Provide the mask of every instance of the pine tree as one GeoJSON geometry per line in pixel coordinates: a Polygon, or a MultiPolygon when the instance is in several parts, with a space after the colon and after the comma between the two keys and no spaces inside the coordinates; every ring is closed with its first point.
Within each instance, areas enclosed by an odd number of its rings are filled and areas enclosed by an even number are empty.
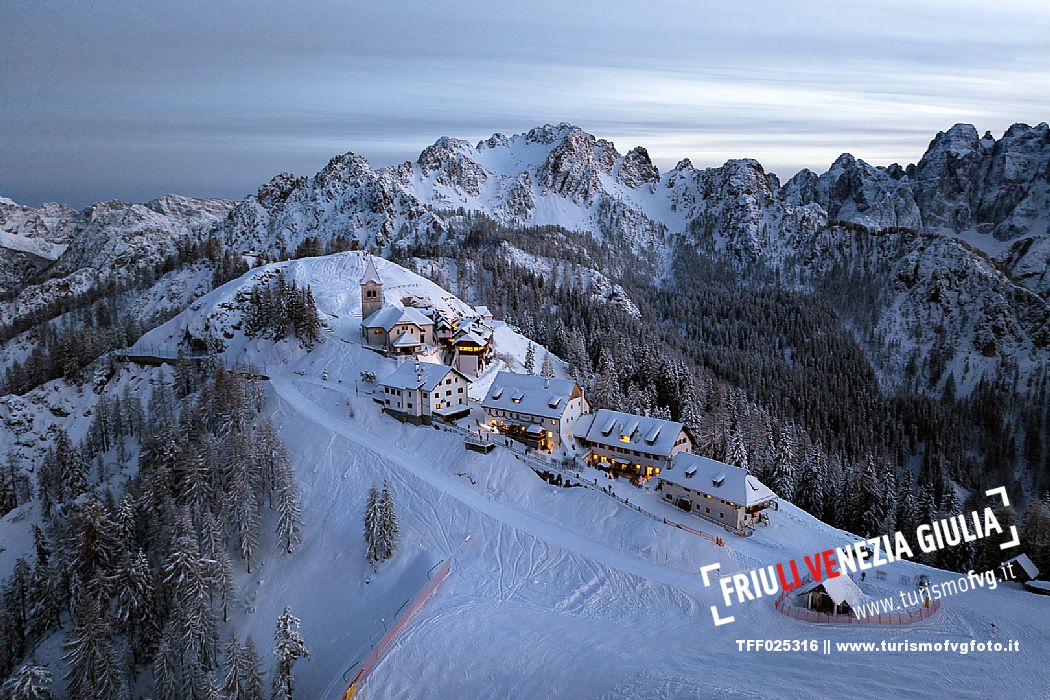
{"type": "Polygon", "coordinates": [[[277,620],[274,636],[276,643],[273,652],[277,659],[277,665],[274,673],[272,685],[272,700],[290,700],[293,696],[293,666],[300,658],[310,656],[299,628],[301,621],[292,614],[290,608],[286,607],[277,620]]]}
{"type": "Polygon", "coordinates": [[[242,700],[264,700],[264,693],[262,675],[259,656],[256,645],[250,634],[246,639],[242,652],[242,665],[239,675],[242,680],[242,700]]]}
{"type": "Polygon", "coordinates": [[[400,537],[399,524],[391,489],[388,482],[384,481],[384,485],[380,497],[380,529],[382,537],[381,558],[385,561],[393,557],[399,543],[400,537]]]}
{"type": "Polygon", "coordinates": [[[88,592],[100,596],[107,593],[109,578],[119,553],[117,528],[105,506],[92,497],[76,510],[72,519],[73,527],[70,533],[71,541],[68,548],[71,553],[71,579],[72,601],[74,606],[78,604],[80,596],[88,592]]]}
{"type": "Polygon", "coordinates": [[[218,640],[215,621],[210,602],[211,592],[205,570],[209,563],[200,556],[199,546],[188,517],[184,513],[180,518],[179,531],[170,554],[163,567],[165,585],[169,587],[174,605],[173,618],[181,644],[178,648],[184,660],[189,655],[194,663],[205,669],[212,668],[217,657],[218,640]]]}
{"type": "Polygon", "coordinates": [[[859,499],[859,506],[858,510],[860,518],[859,526],[860,534],[866,537],[872,537],[882,533],[886,519],[887,514],[878,472],[874,458],[868,457],[864,471],[861,476],[858,493],[859,499]]]}
{"type": "Polygon", "coordinates": [[[178,659],[179,655],[174,638],[175,634],[172,624],[170,621],[158,646],[153,661],[153,690],[156,700],[180,700],[180,676],[178,659]]]}
{"type": "Polygon", "coordinates": [[[750,464],[749,453],[745,443],[743,433],[739,426],[735,426],[730,433],[728,437],[726,451],[726,462],[732,465],[740,467],[746,470],[750,470],[750,464]]]}
{"type": "Polygon", "coordinates": [[[377,570],[379,562],[383,560],[382,555],[382,516],[380,494],[374,483],[370,488],[366,505],[364,520],[364,536],[366,543],[366,559],[372,566],[373,570],[377,570]]]}
{"type": "Polygon", "coordinates": [[[918,506],[912,486],[910,474],[906,472],[901,481],[899,494],[897,499],[896,520],[896,529],[909,538],[909,544],[915,545],[914,538],[916,529],[919,525],[918,506]]]}
{"type": "Polygon", "coordinates": [[[583,386],[588,386],[591,379],[591,363],[590,358],[587,352],[583,335],[578,329],[574,329],[570,334],[568,359],[570,370],[570,375],[579,383],[583,386]]]}
{"type": "Polygon", "coordinates": [[[0,515],[4,514],[17,507],[21,504],[29,500],[31,493],[29,478],[21,469],[19,456],[12,450],[7,456],[6,464],[0,467],[0,515]]]}
{"type": "Polygon", "coordinates": [[[55,461],[58,466],[61,486],[60,501],[73,500],[87,490],[88,463],[81,450],[73,445],[68,435],[64,430],[60,430],[56,437],[54,451],[55,461]]]}
{"type": "Polygon", "coordinates": [[[773,453],[770,470],[767,476],[769,480],[768,486],[780,497],[793,502],[795,494],[795,466],[791,443],[787,436],[787,431],[783,429],[780,432],[780,438],[776,443],[773,453]]]}
{"type": "Polygon", "coordinates": [[[66,652],[62,659],[70,666],[66,676],[68,694],[72,697],[90,700],[124,700],[129,697],[122,670],[112,645],[112,634],[98,603],[91,595],[82,600],[78,613],[76,624],[63,648],[66,652]]]}
{"type": "Polygon", "coordinates": [[[554,366],[552,360],[551,353],[549,352],[545,352],[540,372],[541,376],[550,378],[555,376],[554,366]]]}
{"type": "Polygon", "coordinates": [[[244,670],[244,659],[243,648],[235,633],[231,632],[225,650],[225,674],[222,689],[226,700],[243,700],[243,694],[242,690],[248,680],[242,677],[244,670]]]}
{"type": "Polygon", "coordinates": [[[4,700],[50,700],[53,678],[51,672],[45,667],[26,662],[21,665],[0,687],[0,697],[4,700]]]}
{"type": "Polygon", "coordinates": [[[535,374],[535,347],[533,343],[529,343],[525,356],[524,365],[525,372],[530,375],[535,374]]]}
{"type": "Polygon", "coordinates": [[[826,493],[830,477],[827,464],[823,455],[817,447],[811,446],[807,451],[796,483],[795,494],[795,503],[801,508],[818,518],[825,518],[826,493]]]}
{"type": "MultiPolygon", "coordinates": [[[[128,634],[129,638],[133,636],[133,632],[144,630],[152,624],[153,610],[153,593],[152,575],[147,556],[140,550],[136,555],[126,551],[117,566],[115,582],[116,595],[116,624],[128,634]]],[[[132,644],[133,661],[137,661],[137,644],[132,644]]]]}
{"type": "Polygon", "coordinates": [[[611,355],[603,348],[599,371],[595,381],[592,404],[596,407],[617,409],[623,405],[620,389],[618,376],[611,355]]]}
{"type": "Polygon", "coordinates": [[[294,482],[290,467],[286,459],[278,468],[279,497],[278,506],[279,515],[277,531],[280,544],[287,554],[291,554],[301,540],[301,516],[300,493],[294,482]]]}

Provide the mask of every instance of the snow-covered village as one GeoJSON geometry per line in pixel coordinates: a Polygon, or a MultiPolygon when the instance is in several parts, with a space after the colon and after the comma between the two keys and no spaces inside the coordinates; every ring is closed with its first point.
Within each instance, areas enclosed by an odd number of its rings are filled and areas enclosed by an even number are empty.
{"type": "Polygon", "coordinates": [[[11,9],[1,47],[0,246],[0,700],[584,699],[803,698],[816,692],[853,698],[1050,698],[1050,127],[1044,120],[1050,13],[1037,6],[781,6],[517,5],[239,5],[222,1],[169,6],[27,5],[11,9]]]}

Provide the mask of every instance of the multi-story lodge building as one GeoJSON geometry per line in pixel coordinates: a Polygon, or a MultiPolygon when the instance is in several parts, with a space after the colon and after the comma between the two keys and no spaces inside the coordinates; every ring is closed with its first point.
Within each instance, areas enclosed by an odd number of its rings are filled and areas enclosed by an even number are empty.
{"type": "Polygon", "coordinates": [[[551,451],[571,440],[570,426],[590,409],[580,384],[570,379],[561,379],[502,371],[497,374],[482,403],[488,427],[536,449],[551,451]]]}
{"type": "Polygon", "coordinates": [[[765,517],[762,512],[768,508],[778,509],[777,495],[745,469],[701,456],[682,452],[675,456],[671,468],[660,473],[658,488],[662,493],[664,499],[687,511],[722,524],[730,529],[739,531],[752,526],[765,517]]]}
{"type": "Polygon", "coordinates": [[[593,414],[584,418],[575,425],[573,432],[581,446],[589,451],[587,459],[592,466],[643,478],[647,478],[660,473],[670,466],[672,457],[681,452],[689,452],[692,448],[691,439],[681,423],[605,409],[600,409],[593,414]]]}
{"type": "Polygon", "coordinates": [[[469,378],[454,368],[442,364],[406,361],[392,374],[379,382],[374,397],[383,407],[384,411],[404,420],[417,423],[429,423],[434,415],[451,421],[469,414],[468,400],[469,378]]]}

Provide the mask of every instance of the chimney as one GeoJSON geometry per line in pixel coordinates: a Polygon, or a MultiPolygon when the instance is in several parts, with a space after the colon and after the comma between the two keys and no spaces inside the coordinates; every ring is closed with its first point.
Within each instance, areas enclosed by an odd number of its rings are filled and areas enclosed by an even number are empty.
{"type": "Polygon", "coordinates": [[[545,376],[544,381],[544,387],[545,389],[549,389],[550,383],[550,378],[545,376]]]}

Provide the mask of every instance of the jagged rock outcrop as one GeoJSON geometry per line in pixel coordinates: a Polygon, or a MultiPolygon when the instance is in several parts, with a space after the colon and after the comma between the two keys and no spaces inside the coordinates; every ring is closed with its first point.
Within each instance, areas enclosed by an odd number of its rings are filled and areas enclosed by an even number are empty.
{"type": "Polygon", "coordinates": [[[957,235],[1002,260],[1016,276],[1038,292],[1050,293],[1050,284],[1043,273],[1049,261],[1045,239],[1050,235],[1050,126],[1043,122],[1035,126],[1013,124],[999,140],[987,132],[981,137],[974,126],[962,123],[936,135],[917,165],[873,167],[846,154],[840,157],[826,173],[818,176],[804,169],[784,185],[781,196],[788,202],[799,204],[814,202],[822,206],[833,220],[847,221],[878,229],[898,226],[957,235]],[[1001,243],[1031,238],[1024,246],[1005,246],[1001,243]]]}

